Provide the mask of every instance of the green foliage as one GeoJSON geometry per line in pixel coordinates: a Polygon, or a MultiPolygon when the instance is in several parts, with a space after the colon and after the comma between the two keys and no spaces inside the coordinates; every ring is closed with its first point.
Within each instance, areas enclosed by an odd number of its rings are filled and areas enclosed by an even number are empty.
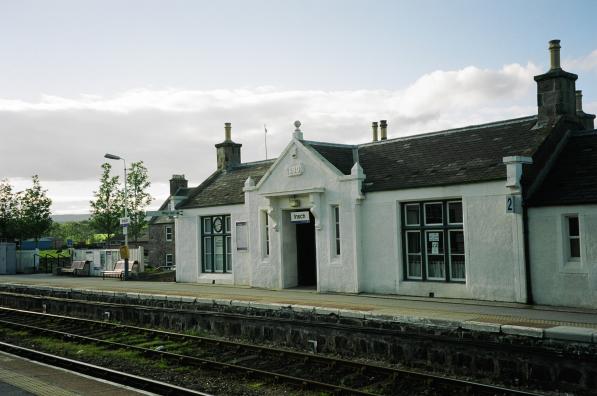
{"type": "Polygon", "coordinates": [[[129,227],[130,234],[133,240],[137,241],[143,230],[147,225],[145,218],[145,210],[152,201],[152,197],[147,191],[151,184],[149,180],[147,169],[142,161],[132,163],[128,171],[127,179],[128,189],[128,201],[127,203],[128,215],[131,221],[129,227]]]}
{"type": "Polygon", "coordinates": [[[119,232],[120,227],[119,223],[119,219],[123,210],[123,203],[118,189],[119,177],[110,175],[111,167],[110,163],[105,163],[101,166],[103,170],[100,180],[100,186],[98,191],[94,191],[94,200],[90,201],[91,211],[91,216],[90,221],[91,227],[99,233],[107,234],[108,239],[119,232]]]}
{"type": "Polygon", "coordinates": [[[17,226],[17,215],[16,211],[17,207],[16,196],[13,194],[12,187],[7,179],[0,181],[0,239],[3,239],[11,241],[15,239],[18,235],[17,226]]]}
{"type": "Polygon", "coordinates": [[[16,238],[22,239],[32,238],[37,240],[50,230],[52,224],[51,211],[50,209],[52,201],[46,194],[46,190],[42,189],[38,175],[32,176],[32,186],[21,192],[13,193],[11,185],[5,180],[0,183],[0,234],[3,239],[13,240],[16,238]]]}
{"type": "Polygon", "coordinates": [[[66,245],[66,241],[70,239],[76,244],[91,244],[100,241],[101,237],[96,234],[89,220],[83,220],[85,221],[58,223],[54,223],[49,233],[49,236],[62,240],[66,245]]]}
{"type": "MultiPolygon", "coordinates": [[[[91,227],[98,233],[107,235],[107,239],[121,232],[119,218],[124,216],[125,190],[121,187],[118,176],[110,176],[111,166],[107,163],[102,164],[103,171],[100,181],[100,187],[98,191],[94,192],[95,200],[90,202],[92,216],[90,220],[91,227]]],[[[130,222],[128,230],[132,240],[136,241],[147,226],[145,218],[145,211],[148,205],[152,202],[152,198],[148,191],[151,184],[149,180],[147,169],[142,160],[131,164],[127,171],[127,195],[126,206],[130,222]]]]}

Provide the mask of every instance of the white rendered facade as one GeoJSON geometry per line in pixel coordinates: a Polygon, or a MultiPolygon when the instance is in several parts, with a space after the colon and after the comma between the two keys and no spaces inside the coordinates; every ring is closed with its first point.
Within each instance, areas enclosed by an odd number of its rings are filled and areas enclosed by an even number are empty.
{"type": "Polygon", "coordinates": [[[357,161],[349,175],[345,175],[307,144],[295,137],[257,185],[249,179],[245,184],[245,204],[187,209],[176,221],[177,282],[221,283],[277,289],[296,287],[298,282],[297,252],[302,249],[296,238],[297,226],[290,221],[290,212],[309,211],[314,216],[316,287],[320,292],[377,293],[446,297],[525,302],[526,290],[521,210],[506,214],[506,197],[514,193],[505,180],[445,186],[361,193],[365,176],[357,161]],[[405,252],[401,212],[403,203],[432,201],[462,201],[462,230],[464,234],[465,279],[457,282],[406,279],[405,252]],[[231,216],[232,273],[202,273],[201,217],[219,214],[231,216]],[[237,244],[237,223],[246,224],[247,250],[239,250],[237,244]],[[340,254],[337,254],[336,238],[340,240],[340,254]],[[269,237],[264,233],[267,215],[269,237]],[[339,213],[339,236],[336,228],[339,213]]]}

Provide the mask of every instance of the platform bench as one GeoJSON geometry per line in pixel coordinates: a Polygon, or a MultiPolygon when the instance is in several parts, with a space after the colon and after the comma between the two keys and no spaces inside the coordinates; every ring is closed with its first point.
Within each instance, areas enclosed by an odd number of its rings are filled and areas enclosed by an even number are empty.
{"type": "Polygon", "coordinates": [[[78,261],[73,261],[70,267],[63,267],[59,269],[58,274],[71,274],[74,276],[90,276],[90,261],[80,260],[78,261]]]}
{"type": "MultiPolygon", "coordinates": [[[[109,278],[116,278],[123,279],[124,274],[124,270],[125,260],[118,260],[113,270],[101,271],[102,279],[109,278]]],[[[135,261],[135,262],[128,264],[130,265],[129,272],[131,273],[135,273],[139,271],[139,263],[135,261]]]]}

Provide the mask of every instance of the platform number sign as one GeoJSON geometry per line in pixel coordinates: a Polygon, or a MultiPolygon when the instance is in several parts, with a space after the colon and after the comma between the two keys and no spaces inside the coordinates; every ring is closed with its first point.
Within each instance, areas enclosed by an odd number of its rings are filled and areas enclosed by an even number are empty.
{"type": "Polygon", "coordinates": [[[516,213],[516,200],[514,195],[510,195],[506,196],[506,213],[516,213]]]}

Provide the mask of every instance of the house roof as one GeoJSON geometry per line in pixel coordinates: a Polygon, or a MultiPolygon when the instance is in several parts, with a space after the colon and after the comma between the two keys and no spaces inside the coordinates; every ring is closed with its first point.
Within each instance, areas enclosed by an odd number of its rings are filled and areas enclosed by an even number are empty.
{"type": "Polygon", "coordinates": [[[346,145],[307,141],[303,142],[314,149],[341,172],[346,175],[349,175],[355,162],[355,151],[357,146],[346,145]]]}
{"type": "Polygon", "coordinates": [[[506,178],[506,168],[503,164],[503,157],[516,155],[523,156],[532,156],[550,133],[551,128],[533,128],[537,120],[536,116],[522,118],[387,140],[353,146],[305,141],[344,174],[349,174],[354,163],[353,150],[357,148],[359,161],[366,176],[363,191],[368,192],[498,180],[506,178]]]}
{"type": "Polygon", "coordinates": [[[244,203],[244,183],[248,177],[252,177],[257,184],[259,181],[275,161],[275,159],[257,162],[245,163],[226,170],[217,170],[196,188],[192,189],[187,199],[177,206],[178,209],[184,209],[224,205],[239,204],[244,203]]]}
{"type": "MultiPolygon", "coordinates": [[[[348,175],[357,158],[366,176],[363,187],[363,192],[370,192],[500,180],[506,178],[506,166],[502,163],[505,156],[533,156],[554,130],[553,126],[536,128],[537,115],[521,118],[436,132],[356,145],[348,145],[309,141],[302,142],[318,153],[342,173],[348,175]]],[[[242,164],[227,170],[217,170],[196,188],[191,189],[187,199],[176,207],[181,209],[236,204],[244,204],[243,184],[250,175],[257,184],[276,160],[269,160],[242,164]]]]}
{"type": "MultiPolygon", "coordinates": [[[[152,217],[148,223],[151,224],[166,224],[174,222],[173,218],[166,216],[155,216],[157,217],[152,217]]],[[[193,188],[180,187],[175,193],[176,196],[187,196],[193,188]]],[[[170,196],[161,205],[158,210],[164,210],[170,207],[170,202],[172,197],[170,196]]]]}
{"type": "Polygon", "coordinates": [[[538,190],[532,196],[529,201],[529,206],[542,206],[565,205],[597,203],[597,130],[576,134],[571,136],[538,190]]]}

